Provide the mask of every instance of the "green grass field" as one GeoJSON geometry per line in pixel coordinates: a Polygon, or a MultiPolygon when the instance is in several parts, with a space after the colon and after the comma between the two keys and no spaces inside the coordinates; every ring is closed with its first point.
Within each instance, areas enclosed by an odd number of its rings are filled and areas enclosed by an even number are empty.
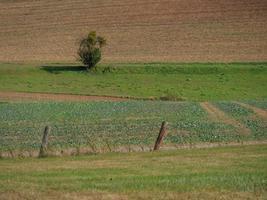
{"type": "Polygon", "coordinates": [[[202,63],[188,64],[164,63],[138,64],[101,64],[97,72],[91,73],[84,71],[82,67],[75,65],[50,64],[46,65],[10,64],[1,63],[0,68],[0,91],[37,92],[60,93],[65,93],[91,95],[100,95],[130,97],[140,98],[180,100],[195,101],[218,100],[237,100],[252,99],[257,100],[267,98],[267,63],[232,63],[228,64],[214,63],[200,64],[202,63]]]}
{"type": "Polygon", "coordinates": [[[127,153],[123,154],[115,153],[87,156],[54,158],[36,159],[32,158],[22,159],[4,159],[0,160],[0,199],[84,199],[192,199],[266,199],[267,191],[267,145],[255,145],[253,146],[225,147],[215,148],[172,151],[141,153],[127,153]]]}

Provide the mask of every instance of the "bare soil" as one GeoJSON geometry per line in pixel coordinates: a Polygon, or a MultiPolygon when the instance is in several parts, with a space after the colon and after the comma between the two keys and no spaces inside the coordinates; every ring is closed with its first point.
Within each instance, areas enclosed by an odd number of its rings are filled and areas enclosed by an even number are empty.
{"type": "Polygon", "coordinates": [[[33,0],[1,0],[0,5],[0,61],[10,62],[15,61],[75,61],[78,42],[82,36],[93,30],[107,38],[108,44],[104,53],[104,62],[141,62],[162,61],[196,62],[201,61],[205,62],[251,61],[267,61],[267,0],[220,0],[216,1],[208,0],[134,0],[107,0],[103,1],[71,0],[58,1],[50,0],[37,1],[33,0]]]}
{"type": "Polygon", "coordinates": [[[208,102],[203,102],[199,104],[201,105],[201,107],[208,113],[211,120],[218,122],[223,122],[223,123],[231,125],[238,129],[238,131],[240,134],[244,134],[247,135],[251,133],[250,129],[249,129],[241,123],[231,117],[227,115],[221,110],[210,103],[208,102]]]}
{"type": "Polygon", "coordinates": [[[91,96],[79,95],[61,94],[41,93],[31,93],[13,92],[0,92],[0,101],[21,101],[25,100],[36,101],[78,101],[82,102],[91,101],[124,101],[129,100],[126,98],[115,97],[103,96],[91,96]]]}

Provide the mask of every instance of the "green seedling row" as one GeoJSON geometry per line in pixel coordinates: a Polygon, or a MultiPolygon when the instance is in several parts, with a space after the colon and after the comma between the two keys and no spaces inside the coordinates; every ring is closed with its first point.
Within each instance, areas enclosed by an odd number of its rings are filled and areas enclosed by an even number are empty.
{"type": "MultiPolygon", "coordinates": [[[[128,101],[126,102],[101,102],[79,103],[48,102],[36,103],[0,103],[0,151],[23,150],[37,150],[40,146],[42,136],[45,126],[51,126],[51,132],[49,136],[49,147],[57,149],[83,147],[100,147],[104,146],[115,147],[131,145],[152,147],[158,134],[162,121],[168,121],[168,134],[164,141],[165,145],[169,145],[189,144],[203,142],[233,142],[251,140],[263,140],[267,138],[266,133],[266,126],[261,119],[253,117],[254,115],[253,111],[244,108],[232,102],[217,102],[213,104],[249,128],[253,134],[245,135],[240,134],[235,126],[213,120],[205,110],[201,107],[199,103],[191,102],[138,101],[128,101]]],[[[258,102],[258,104],[266,105],[266,101],[258,102]]]]}

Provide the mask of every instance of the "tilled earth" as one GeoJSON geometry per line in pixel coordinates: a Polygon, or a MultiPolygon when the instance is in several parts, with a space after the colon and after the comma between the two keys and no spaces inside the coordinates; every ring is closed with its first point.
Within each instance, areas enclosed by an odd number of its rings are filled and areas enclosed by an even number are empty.
{"type": "Polygon", "coordinates": [[[39,1],[29,0],[0,1],[0,61],[71,61],[75,60],[79,39],[90,31],[94,30],[107,38],[108,45],[105,49],[104,60],[108,62],[142,62],[161,61],[198,62],[258,61],[267,60],[267,1],[259,0],[204,0],[200,1],[192,0],[107,0],[103,1],[73,0],[58,1],[48,0],[39,1]]]}

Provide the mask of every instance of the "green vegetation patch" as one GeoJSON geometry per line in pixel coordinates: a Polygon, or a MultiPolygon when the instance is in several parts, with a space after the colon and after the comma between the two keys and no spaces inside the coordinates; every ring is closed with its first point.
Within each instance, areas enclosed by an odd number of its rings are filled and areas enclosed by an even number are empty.
{"type": "Polygon", "coordinates": [[[231,63],[227,64],[219,63],[194,63],[188,64],[184,63],[159,63],[129,64],[103,64],[99,66],[97,70],[89,73],[85,69],[85,67],[74,64],[54,64],[40,65],[36,66],[23,64],[0,64],[0,91],[36,92],[61,93],[91,95],[97,95],[118,96],[151,99],[174,100],[204,101],[215,100],[226,100],[263,99],[267,99],[267,63],[231,63]]]}
{"type": "MultiPolygon", "coordinates": [[[[232,117],[240,122],[245,125],[245,127],[249,128],[251,131],[250,137],[253,139],[266,139],[267,136],[266,119],[265,120],[261,118],[255,113],[251,110],[240,105],[236,103],[230,102],[220,102],[216,103],[216,105],[229,116],[232,117]]],[[[257,101],[250,101],[255,105],[259,105],[263,107],[267,107],[267,101],[261,101],[255,102],[257,101]]]]}
{"type": "Polygon", "coordinates": [[[249,100],[245,102],[253,106],[255,106],[259,108],[267,110],[267,100],[259,101],[252,100],[249,100]]]}
{"type": "MultiPolygon", "coordinates": [[[[240,135],[235,127],[231,125],[213,121],[204,110],[200,107],[199,103],[189,102],[140,101],[128,101],[126,102],[101,102],[79,103],[48,102],[38,103],[8,103],[0,104],[0,151],[23,150],[38,149],[45,126],[50,125],[52,130],[49,137],[49,147],[56,149],[87,147],[91,148],[95,151],[104,148],[111,150],[118,148],[116,147],[134,145],[140,148],[147,147],[152,148],[159,131],[162,121],[168,121],[168,134],[165,139],[165,143],[174,145],[179,144],[189,144],[203,142],[228,142],[233,141],[266,139],[266,127],[259,122],[250,118],[251,112],[240,108],[234,109],[234,113],[238,112],[237,116],[242,115],[241,122],[246,124],[249,120],[253,124],[248,127],[257,130],[253,136],[240,135]]],[[[228,113],[235,104],[225,102],[217,104],[228,113]],[[228,104],[231,106],[228,110],[228,104]]]]}

